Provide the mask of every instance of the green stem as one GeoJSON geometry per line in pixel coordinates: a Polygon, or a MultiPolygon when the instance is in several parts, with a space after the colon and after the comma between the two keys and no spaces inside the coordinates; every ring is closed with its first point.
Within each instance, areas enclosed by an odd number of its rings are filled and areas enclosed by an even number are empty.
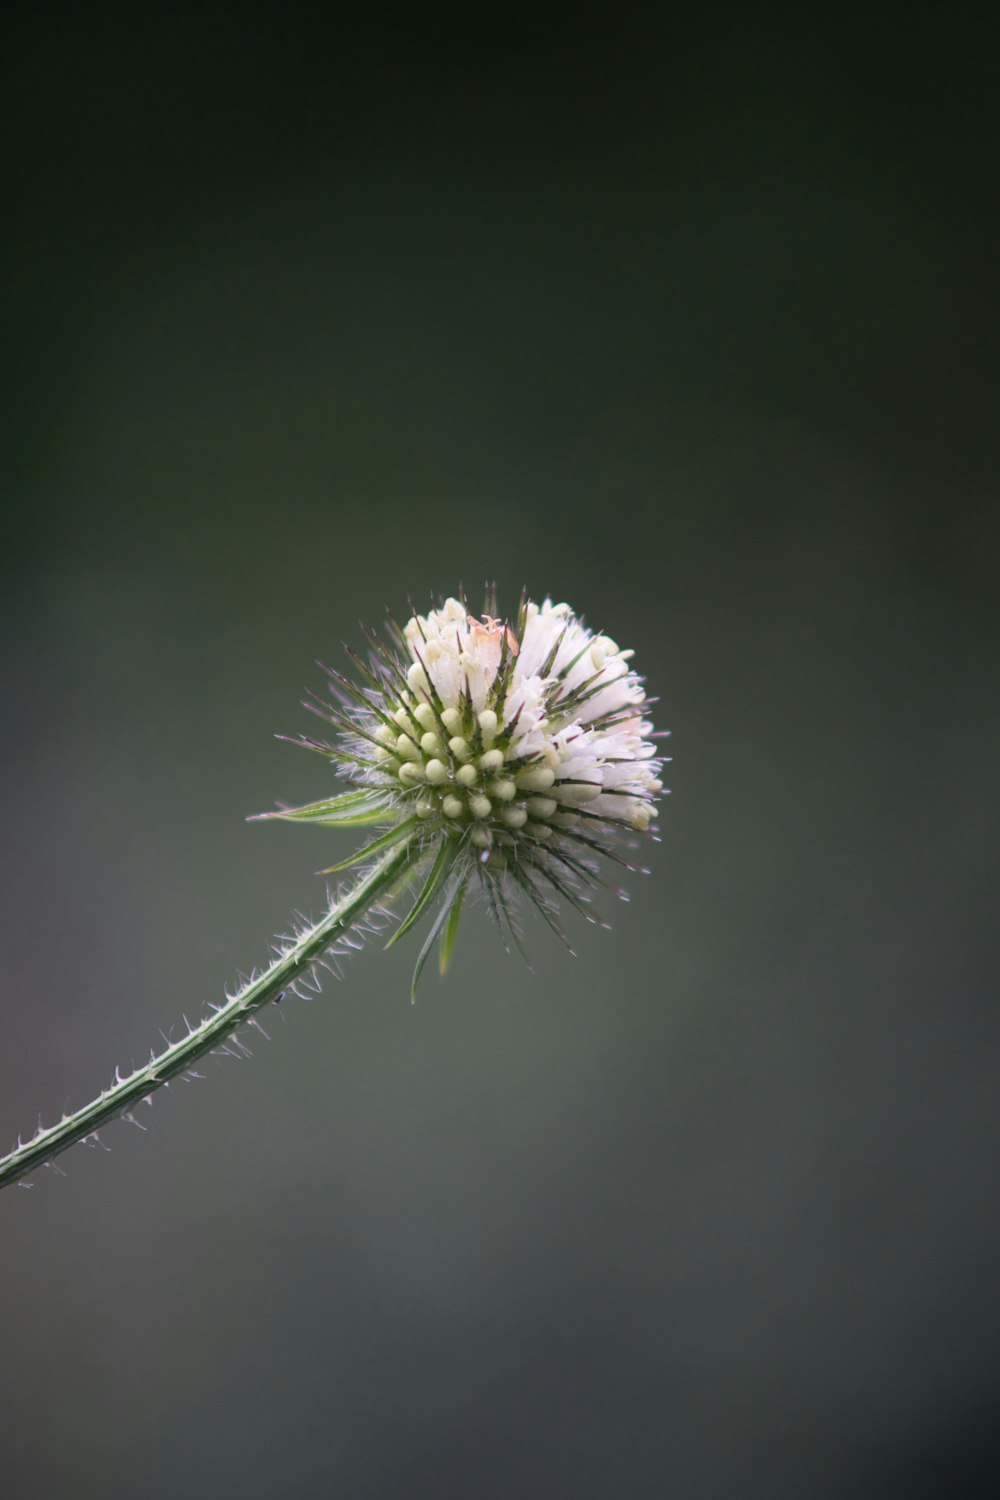
{"type": "Polygon", "coordinates": [[[151,1054],[149,1062],[123,1078],[117,1069],[114,1083],[90,1104],[64,1117],[54,1126],[39,1129],[33,1138],[0,1159],[0,1188],[13,1183],[44,1165],[76,1143],[90,1137],[111,1120],[129,1115],[130,1110],[173,1079],[189,1072],[196,1060],[223,1044],[240,1025],[252,1020],[257,1011],[278,998],[310,969],[338,937],[349,931],[372,906],[395,890],[418,857],[418,846],[411,842],[390,851],[340,898],[320,921],[296,938],[260,976],[250,980],[235,997],[212,1009],[205,1019],[158,1055],[151,1054]]]}

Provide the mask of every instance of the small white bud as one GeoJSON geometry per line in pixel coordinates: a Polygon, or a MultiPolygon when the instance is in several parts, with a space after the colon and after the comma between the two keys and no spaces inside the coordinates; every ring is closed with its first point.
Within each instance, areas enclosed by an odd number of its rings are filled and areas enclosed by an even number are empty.
{"type": "Polygon", "coordinates": [[[498,719],[496,713],[490,709],[486,709],[478,714],[478,721],[484,742],[488,744],[492,741],[496,734],[498,726],[498,719]]]}
{"type": "Polygon", "coordinates": [[[441,743],[437,735],[431,731],[427,731],[420,739],[420,747],[426,754],[431,755],[443,753],[441,743]]]}
{"type": "Polygon", "coordinates": [[[492,749],[487,751],[479,757],[479,764],[482,769],[487,772],[497,770],[504,764],[504,759],[503,752],[498,749],[492,749]]]}
{"type": "Polygon", "coordinates": [[[420,754],[416,745],[409,735],[404,733],[399,735],[396,744],[397,748],[397,752],[402,758],[410,760],[416,760],[420,759],[420,754]]]}
{"type": "Polygon", "coordinates": [[[530,831],[533,837],[543,841],[551,838],[553,834],[553,830],[549,823],[545,822],[536,822],[531,825],[530,831]]]}
{"type": "Polygon", "coordinates": [[[601,795],[602,787],[591,784],[578,784],[568,783],[561,786],[560,790],[563,797],[568,799],[575,804],[583,804],[594,800],[601,795]]]}
{"type": "Polygon", "coordinates": [[[393,748],[395,746],[397,737],[396,733],[386,724],[380,724],[376,730],[374,737],[379,744],[385,747],[393,748]]]}
{"type": "Polygon", "coordinates": [[[482,819],[488,817],[492,811],[492,805],[489,799],[481,794],[475,794],[470,797],[469,804],[470,810],[475,818],[482,819]]]}
{"type": "Polygon", "coordinates": [[[448,776],[448,767],[439,759],[432,759],[425,765],[425,774],[428,781],[433,784],[439,784],[445,781],[448,776]]]}
{"type": "Polygon", "coordinates": [[[548,819],[556,812],[558,804],[554,799],[545,797],[536,797],[528,800],[527,807],[533,817],[541,819],[548,819]]]}
{"type": "Polygon", "coordinates": [[[452,794],[445,797],[442,803],[442,808],[445,814],[449,818],[456,819],[460,817],[465,809],[462,800],[458,797],[452,794]]]}
{"type": "Polygon", "coordinates": [[[479,774],[475,767],[469,764],[460,767],[456,774],[456,779],[466,787],[471,787],[478,779],[479,774]]]}
{"type": "Polygon", "coordinates": [[[489,832],[482,828],[477,827],[472,830],[471,837],[471,842],[477,847],[483,849],[489,848],[492,842],[489,832]]]}
{"type": "Polygon", "coordinates": [[[491,795],[501,801],[511,801],[515,797],[517,789],[514,780],[500,778],[492,781],[489,785],[488,790],[491,795]]]}
{"type": "Polygon", "coordinates": [[[407,671],[407,681],[410,688],[417,692],[424,690],[427,684],[427,679],[423,668],[420,664],[415,662],[407,671]]]}
{"type": "Polygon", "coordinates": [[[421,797],[416,804],[416,812],[419,817],[424,819],[432,816],[434,809],[434,803],[428,797],[421,797]]]}
{"type": "Polygon", "coordinates": [[[457,732],[462,726],[462,718],[460,713],[454,708],[447,708],[442,712],[441,719],[446,729],[451,733],[457,732]]]}
{"type": "Polygon", "coordinates": [[[519,772],[516,777],[517,784],[522,788],[531,791],[546,791],[552,786],[555,780],[555,772],[548,766],[531,766],[519,772]]]}
{"type": "Polygon", "coordinates": [[[448,749],[455,758],[461,761],[467,761],[471,754],[471,749],[467,741],[462,736],[456,736],[448,741],[448,749]]]}
{"type": "Polygon", "coordinates": [[[502,815],[504,821],[510,828],[517,829],[523,827],[527,820],[528,815],[525,809],[521,807],[508,807],[503,810],[502,815]]]}
{"type": "Polygon", "coordinates": [[[424,771],[422,766],[408,761],[401,765],[398,775],[400,782],[407,786],[412,786],[424,779],[424,771]]]}
{"type": "Polygon", "coordinates": [[[421,703],[415,708],[413,716],[419,726],[425,730],[429,730],[433,728],[436,722],[435,715],[433,709],[429,703],[421,703]]]}

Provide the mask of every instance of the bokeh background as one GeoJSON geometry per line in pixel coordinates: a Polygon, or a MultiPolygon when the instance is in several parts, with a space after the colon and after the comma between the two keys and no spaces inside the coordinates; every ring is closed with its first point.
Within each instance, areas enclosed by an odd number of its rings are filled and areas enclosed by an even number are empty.
{"type": "Polygon", "coordinates": [[[390,13],[254,6],[185,10],[29,4],[3,13],[3,429],[0,1138],[82,1099],[265,952],[292,907],[320,910],[323,865],[348,837],[244,823],[246,813],[326,791],[326,768],[271,738],[311,727],[297,700],[359,624],[462,582],[565,598],[638,654],[675,754],[661,843],[610,934],[579,930],[575,963],[529,919],[533,971],[505,957],[482,912],[467,921],[452,975],[407,1003],[411,951],[365,952],[319,1002],[285,1006],[249,1063],[212,1062],[207,1080],[160,1095],[144,1136],[122,1124],[0,1204],[0,1492],[9,1500],[43,1497],[748,1496],[980,1496],[996,1483],[995,1147],[988,1100],[996,1049],[998,287],[994,213],[1000,139],[997,40],[970,11],[876,8],[858,17],[712,8],[651,22],[638,13],[390,13]]]}

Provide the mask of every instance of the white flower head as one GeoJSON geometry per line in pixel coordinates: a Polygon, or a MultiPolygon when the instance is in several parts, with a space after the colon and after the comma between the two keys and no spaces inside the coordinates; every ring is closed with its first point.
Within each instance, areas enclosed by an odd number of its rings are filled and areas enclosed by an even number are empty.
{"type": "Polygon", "coordinates": [[[482,615],[473,615],[464,599],[449,598],[425,615],[414,614],[401,629],[390,620],[387,642],[369,633],[370,660],[350,653],[364,684],[327,669],[339,708],[315,701],[307,705],[339,728],[339,744],[298,740],[336,762],[352,790],[323,802],[268,815],[327,824],[384,824],[387,831],[332,870],[363,862],[404,839],[429,868],[427,879],[396,938],[437,903],[437,916],[417,971],[438,935],[442,943],[442,970],[450,953],[462,898],[471,881],[481,885],[502,931],[513,932],[512,897],[518,890],[528,895],[559,934],[554,897],[562,897],[593,920],[588,901],[600,879],[597,855],[630,867],[620,844],[652,830],[663,762],[655,746],[643,681],[631,667],[631,654],[605,635],[594,635],[567,604],[522,602],[512,622],[497,616],[495,596],[489,595],[482,615]]]}

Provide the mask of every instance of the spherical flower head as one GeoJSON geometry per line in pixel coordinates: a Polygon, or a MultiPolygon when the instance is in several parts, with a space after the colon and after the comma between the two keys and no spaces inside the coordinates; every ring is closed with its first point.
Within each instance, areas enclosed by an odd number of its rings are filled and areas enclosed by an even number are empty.
{"type": "Polygon", "coordinates": [[[425,615],[413,614],[401,629],[390,620],[387,641],[370,634],[370,660],[350,653],[363,681],[358,683],[327,669],[339,710],[314,702],[307,705],[337,726],[340,744],[298,741],[336,761],[352,789],[343,797],[270,815],[340,825],[362,822],[386,824],[386,832],[335,869],[345,868],[405,839],[430,868],[428,880],[396,937],[440,900],[433,939],[441,928],[445,963],[463,894],[472,882],[484,891],[502,932],[515,935],[511,896],[521,890],[557,930],[555,898],[561,897],[590,917],[589,898],[600,879],[598,855],[628,865],[620,845],[650,831],[663,783],[643,681],[631,667],[632,654],[606,635],[593,633],[567,604],[522,600],[514,620],[501,618],[491,595],[481,615],[472,613],[464,599],[449,598],[425,615]]]}

